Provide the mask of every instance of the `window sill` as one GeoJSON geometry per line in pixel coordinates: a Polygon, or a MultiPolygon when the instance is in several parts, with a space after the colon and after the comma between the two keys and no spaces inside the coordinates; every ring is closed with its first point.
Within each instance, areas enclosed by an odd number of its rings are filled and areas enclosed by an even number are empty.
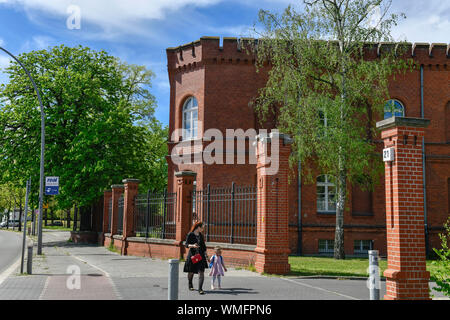
{"type": "Polygon", "coordinates": [[[334,255],[334,251],[320,252],[319,250],[318,254],[319,256],[328,257],[332,257],[334,255]]]}
{"type": "Polygon", "coordinates": [[[330,212],[323,212],[317,211],[317,215],[331,216],[335,216],[336,214],[336,212],[332,211],[334,212],[328,211],[330,212]]]}
{"type": "Polygon", "coordinates": [[[352,216],[359,217],[374,217],[374,214],[373,213],[365,212],[352,212],[352,216]]]}

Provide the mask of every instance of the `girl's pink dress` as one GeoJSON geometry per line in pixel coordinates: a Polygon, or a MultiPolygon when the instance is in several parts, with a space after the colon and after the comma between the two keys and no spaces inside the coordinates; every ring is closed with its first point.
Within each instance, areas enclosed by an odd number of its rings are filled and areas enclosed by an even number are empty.
{"type": "Polygon", "coordinates": [[[215,255],[210,259],[213,259],[214,257],[214,261],[210,271],[209,276],[216,276],[221,275],[219,276],[224,276],[224,269],[222,264],[223,258],[215,255]]]}

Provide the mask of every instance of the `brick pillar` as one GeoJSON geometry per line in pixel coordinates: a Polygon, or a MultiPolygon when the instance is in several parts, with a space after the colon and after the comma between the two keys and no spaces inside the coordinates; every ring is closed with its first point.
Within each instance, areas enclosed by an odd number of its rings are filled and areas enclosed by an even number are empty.
{"type": "Polygon", "coordinates": [[[184,248],[182,242],[186,240],[186,237],[192,224],[192,195],[194,186],[194,182],[196,179],[196,173],[191,171],[183,171],[175,173],[176,181],[177,179],[176,188],[177,195],[176,212],[176,242],[180,249],[180,257],[184,252],[184,248]]]}
{"type": "Polygon", "coordinates": [[[113,235],[117,234],[117,230],[118,222],[117,224],[118,218],[118,201],[120,197],[124,192],[124,186],[122,185],[113,185],[111,186],[112,190],[112,208],[111,233],[111,237],[112,239],[113,235]]]}
{"type": "Polygon", "coordinates": [[[112,232],[108,229],[109,221],[109,202],[112,197],[112,190],[106,190],[105,192],[104,190],[104,195],[103,214],[103,226],[102,231],[103,229],[103,234],[112,232]]]}
{"type": "Polygon", "coordinates": [[[386,219],[388,266],[384,273],[386,280],[386,291],[385,300],[396,300],[429,299],[429,274],[426,270],[426,265],[423,180],[422,153],[422,140],[424,136],[425,127],[429,124],[429,120],[412,118],[394,117],[377,123],[377,128],[381,129],[381,136],[384,141],[385,148],[394,148],[394,161],[385,161],[386,219]]]}
{"type": "Polygon", "coordinates": [[[126,179],[122,181],[124,184],[124,198],[123,231],[123,238],[124,242],[122,246],[122,255],[127,255],[127,238],[135,236],[134,223],[134,212],[135,198],[138,194],[138,186],[140,181],[136,179],[126,179]]]}
{"type": "Polygon", "coordinates": [[[269,137],[258,136],[256,153],[257,157],[257,177],[258,191],[257,234],[256,261],[255,266],[257,271],[261,273],[285,274],[290,271],[290,266],[288,262],[289,246],[289,223],[288,179],[290,148],[291,140],[287,135],[271,133],[269,137]],[[278,170],[271,172],[270,168],[274,163],[278,164],[278,170]],[[270,156],[271,162],[267,163],[270,156]],[[279,148],[275,147],[278,143],[279,148]]]}

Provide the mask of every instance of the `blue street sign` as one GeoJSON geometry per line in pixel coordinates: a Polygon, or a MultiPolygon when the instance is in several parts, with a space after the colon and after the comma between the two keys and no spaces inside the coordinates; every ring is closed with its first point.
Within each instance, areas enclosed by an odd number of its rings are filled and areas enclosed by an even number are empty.
{"type": "Polygon", "coordinates": [[[59,186],[46,186],[45,189],[45,195],[59,195],[59,186]]]}
{"type": "Polygon", "coordinates": [[[59,193],[59,177],[46,177],[45,186],[45,195],[58,195],[59,193]]]}

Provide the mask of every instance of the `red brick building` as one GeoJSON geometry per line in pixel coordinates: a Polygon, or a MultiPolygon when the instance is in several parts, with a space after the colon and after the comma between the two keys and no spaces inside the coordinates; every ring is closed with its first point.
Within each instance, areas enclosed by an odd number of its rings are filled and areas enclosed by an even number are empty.
{"type": "MultiPolygon", "coordinates": [[[[256,165],[247,163],[230,165],[197,163],[176,165],[171,159],[170,155],[174,146],[182,140],[191,140],[201,147],[186,149],[194,156],[202,153],[204,148],[211,143],[209,139],[203,139],[203,132],[211,128],[219,129],[225,135],[226,129],[259,129],[257,116],[249,103],[258,93],[258,89],[263,87],[267,79],[264,71],[257,73],[252,56],[240,48],[240,41],[235,38],[224,38],[222,46],[218,37],[202,37],[200,40],[174,48],[167,49],[169,79],[171,88],[169,134],[170,138],[176,129],[185,128],[188,136],[169,139],[169,192],[174,191],[176,184],[175,172],[190,170],[196,172],[196,189],[205,189],[208,183],[213,187],[230,186],[233,181],[238,185],[256,185],[256,165]]],[[[430,248],[439,246],[439,233],[450,212],[450,93],[449,46],[445,44],[429,44],[417,43],[411,45],[411,56],[421,68],[396,78],[389,86],[391,98],[398,107],[396,114],[408,117],[431,119],[430,126],[426,129],[424,149],[425,159],[425,219],[427,244],[430,248]]],[[[330,253],[333,248],[335,217],[331,203],[327,201],[333,187],[324,176],[319,176],[316,184],[309,184],[299,178],[297,172],[292,172],[289,187],[289,233],[291,254],[307,254],[330,253]]],[[[347,255],[358,255],[370,249],[380,250],[380,255],[386,255],[386,225],[384,180],[374,192],[363,191],[357,186],[350,187],[348,205],[351,210],[345,212],[344,220],[345,236],[345,250],[347,255]]],[[[268,122],[267,127],[275,127],[268,122]]],[[[380,151],[383,144],[380,139],[380,151]]]]}

